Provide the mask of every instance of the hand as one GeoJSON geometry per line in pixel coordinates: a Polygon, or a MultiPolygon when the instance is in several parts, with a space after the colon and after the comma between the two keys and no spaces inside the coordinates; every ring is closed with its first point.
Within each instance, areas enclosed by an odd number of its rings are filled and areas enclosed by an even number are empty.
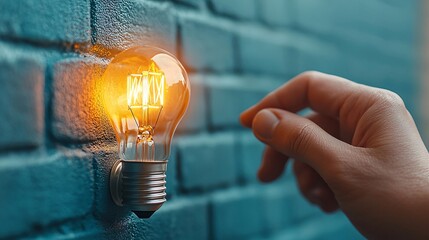
{"type": "Polygon", "coordinates": [[[280,176],[289,157],[295,158],[294,170],[300,190],[309,201],[320,206],[324,210],[328,212],[341,208],[358,230],[365,236],[371,239],[429,239],[429,156],[413,120],[400,97],[396,94],[386,90],[361,85],[339,77],[315,72],[307,72],[298,76],[271,93],[254,106],[242,113],[241,120],[243,125],[253,129],[255,136],[267,146],[258,175],[261,181],[269,182],[280,176]],[[296,112],[308,107],[315,112],[307,117],[297,116],[296,112]]]}

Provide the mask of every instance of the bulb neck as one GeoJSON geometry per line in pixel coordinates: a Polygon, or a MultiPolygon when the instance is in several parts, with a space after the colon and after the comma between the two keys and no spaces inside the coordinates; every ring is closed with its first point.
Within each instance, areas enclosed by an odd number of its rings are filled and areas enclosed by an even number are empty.
{"type": "Polygon", "coordinates": [[[155,211],[159,209],[166,200],[166,195],[165,191],[167,163],[169,161],[126,161],[122,160],[115,163],[112,168],[110,178],[110,189],[112,198],[116,205],[127,207],[136,214],[139,218],[149,218],[155,211]]]}

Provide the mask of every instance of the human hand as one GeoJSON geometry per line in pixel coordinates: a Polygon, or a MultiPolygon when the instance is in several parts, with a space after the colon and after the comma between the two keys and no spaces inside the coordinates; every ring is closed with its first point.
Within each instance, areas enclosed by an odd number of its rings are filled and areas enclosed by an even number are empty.
{"type": "Polygon", "coordinates": [[[366,237],[380,239],[429,239],[429,156],[413,120],[400,97],[396,94],[386,90],[361,85],[339,77],[316,72],[306,72],[296,77],[268,95],[257,104],[241,114],[241,121],[244,126],[251,128],[258,139],[267,145],[258,175],[261,181],[271,182],[281,175],[289,157],[295,158],[294,170],[300,190],[308,200],[328,212],[341,208],[358,230],[366,237]],[[294,113],[308,107],[315,112],[307,117],[298,116],[294,113]]]}

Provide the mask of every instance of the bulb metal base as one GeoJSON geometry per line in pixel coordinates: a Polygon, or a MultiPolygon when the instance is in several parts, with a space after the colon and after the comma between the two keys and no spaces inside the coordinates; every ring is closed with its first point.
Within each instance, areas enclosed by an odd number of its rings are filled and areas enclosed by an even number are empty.
{"type": "Polygon", "coordinates": [[[155,211],[159,209],[166,200],[166,194],[165,192],[167,161],[126,161],[122,160],[115,163],[112,168],[110,178],[110,186],[111,196],[116,205],[130,208],[139,218],[149,218],[155,211]]]}

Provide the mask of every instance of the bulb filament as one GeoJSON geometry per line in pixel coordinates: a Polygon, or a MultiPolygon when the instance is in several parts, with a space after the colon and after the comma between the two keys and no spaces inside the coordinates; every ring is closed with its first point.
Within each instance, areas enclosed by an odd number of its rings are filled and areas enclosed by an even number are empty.
{"type": "Polygon", "coordinates": [[[136,153],[139,159],[146,160],[154,160],[155,150],[155,145],[153,139],[154,131],[164,104],[165,75],[158,69],[156,65],[152,62],[148,70],[137,73],[129,74],[127,78],[127,99],[128,107],[136,124],[138,131],[136,153]]]}

